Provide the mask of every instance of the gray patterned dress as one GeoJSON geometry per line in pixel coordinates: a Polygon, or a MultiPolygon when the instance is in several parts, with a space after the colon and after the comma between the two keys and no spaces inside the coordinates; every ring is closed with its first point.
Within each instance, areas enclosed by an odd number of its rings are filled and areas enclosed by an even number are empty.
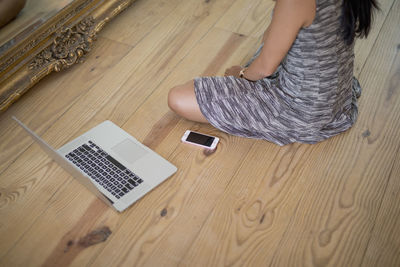
{"type": "Polygon", "coordinates": [[[336,135],[349,129],[355,122],[358,114],[357,105],[357,98],[361,92],[358,82],[353,76],[354,46],[345,44],[341,32],[341,9],[342,1],[332,0],[316,0],[316,15],[313,24],[299,31],[297,38],[285,58],[281,63],[275,75],[253,82],[231,76],[227,77],[204,77],[195,79],[195,93],[202,113],[213,126],[229,134],[252,138],[264,139],[279,145],[283,145],[295,142],[308,143],[315,143],[336,135]]]}

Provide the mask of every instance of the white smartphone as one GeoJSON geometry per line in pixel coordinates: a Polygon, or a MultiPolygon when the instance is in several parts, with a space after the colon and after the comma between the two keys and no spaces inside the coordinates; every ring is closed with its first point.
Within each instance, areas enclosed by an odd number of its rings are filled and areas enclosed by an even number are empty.
{"type": "Polygon", "coordinates": [[[181,139],[182,142],[191,144],[199,146],[210,150],[214,150],[219,142],[219,138],[217,137],[207,135],[196,132],[190,131],[192,130],[187,130],[181,139]]]}

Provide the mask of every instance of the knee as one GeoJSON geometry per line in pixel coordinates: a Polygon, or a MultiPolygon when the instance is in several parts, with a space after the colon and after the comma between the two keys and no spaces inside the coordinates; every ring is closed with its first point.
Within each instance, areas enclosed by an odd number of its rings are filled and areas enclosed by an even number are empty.
{"type": "Polygon", "coordinates": [[[168,104],[169,108],[175,112],[178,112],[181,108],[181,103],[182,99],[180,91],[180,86],[176,86],[176,87],[171,88],[168,95],[168,104]]]}
{"type": "Polygon", "coordinates": [[[171,110],[180,115],[185,117],[189,111],[193,109],[194,102],[193,99],[195,99],[193,84],[193,80],[186,83],[181,85],[179,85],[172,88],[171,88],[168,94],[168,105],[171,110]]]}

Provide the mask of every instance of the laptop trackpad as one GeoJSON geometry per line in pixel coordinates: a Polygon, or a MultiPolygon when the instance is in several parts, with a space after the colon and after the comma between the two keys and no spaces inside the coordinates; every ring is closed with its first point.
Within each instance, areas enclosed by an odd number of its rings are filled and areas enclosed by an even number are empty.
{"type": "Polygon", "coordinates": [[[139,159],[144,156],[147,152],[147,151],[134,142],[128,139],[126,139],[113,147],[112,146],[112,150],[117,154],[123,158],[123,159],[132,164],[139,159]]]}

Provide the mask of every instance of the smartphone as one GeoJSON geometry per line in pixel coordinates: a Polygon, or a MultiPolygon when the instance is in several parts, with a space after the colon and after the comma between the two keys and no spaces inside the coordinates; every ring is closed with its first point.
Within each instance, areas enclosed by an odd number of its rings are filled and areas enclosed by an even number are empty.
{"type": "Polygon", "coordinates": [[[214,150],[219,142],[219,138],[212,136],[207,135],[191,131],[192,130],[187,130],[181,139],[182,142],[196,145],[210,150],[214,150]]]}

